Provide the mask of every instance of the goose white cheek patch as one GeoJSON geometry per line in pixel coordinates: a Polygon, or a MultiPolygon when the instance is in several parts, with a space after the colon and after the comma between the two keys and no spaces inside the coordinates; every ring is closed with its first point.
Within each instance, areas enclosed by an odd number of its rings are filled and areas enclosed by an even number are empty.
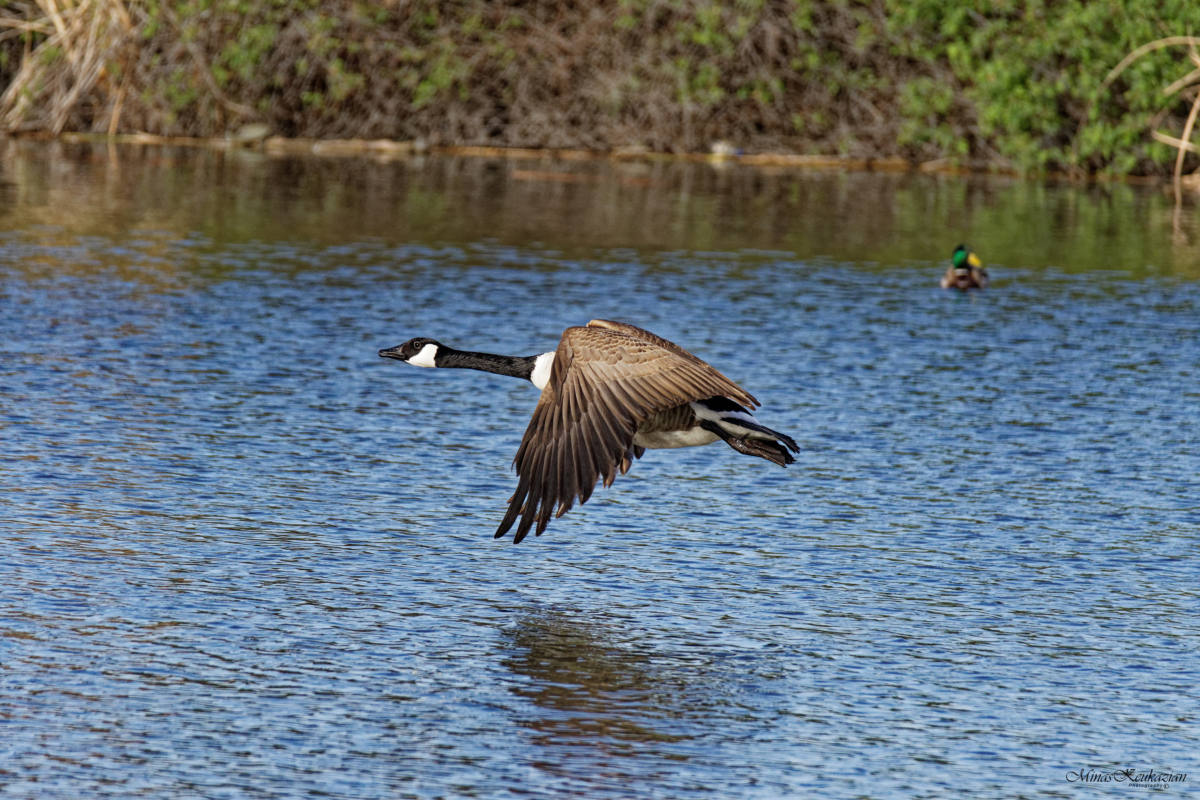
{"type": "Polygon", "coordinates": [[[420,367],[437,367],[434,360],[437,350],[437,346],[433,344],[425,344],[419,352],[406,360],[409,364],[420,367]]]}

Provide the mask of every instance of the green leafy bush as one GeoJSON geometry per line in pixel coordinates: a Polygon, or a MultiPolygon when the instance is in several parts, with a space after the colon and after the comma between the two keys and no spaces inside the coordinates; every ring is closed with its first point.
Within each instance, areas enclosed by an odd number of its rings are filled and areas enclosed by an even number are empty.
{"type": "MultiPolygon", "coordinates": [[[[1178,136],[1191,97],[1163,95],[1163,88],[1193,68],[1181,51],[1158,51],[1141,58],[1107,86],[1105,75],[1133,48],[1166,35],[1200,31],[1200,4],[1192,0],[1060,0],[945,3],[940,0],[680,0],[599,0],[587,3],[566,0],[373,3],[362,0],[143,0],[126,8],[135,29],[126,41],[106,43],[112,61],[88,93],[71,92],[71,80],[22,80],[28,97],[9,127],[34,127],[66,124],[77,129],[109,130],[119,109],[118,129],[216,136],[256,118],[289,136],[426,139],[433,143],[605,148],[638,145],[661,151],[703,151],[721,139],[747,150],[939,159],[1040,171],[1167,173],[1175,152],[1148,135],[1152,125],[1178,136]]],[[[60,43],[48,41],[49,24],[0,38],[0,82],[12,81],[31,51],[47,73],[72,69],[60,43]]],[[[40,5],[17,0],[10,13],[37,22],[40,5]]],[[[60,1],[65,14],[114,6],[60,1]]]]}

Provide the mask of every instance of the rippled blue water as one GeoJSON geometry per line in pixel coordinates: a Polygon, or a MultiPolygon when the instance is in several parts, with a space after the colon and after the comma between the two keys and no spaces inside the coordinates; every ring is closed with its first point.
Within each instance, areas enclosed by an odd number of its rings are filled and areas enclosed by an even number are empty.
{"type": "MultiPolygon", "coordinates": [[[[237,235],[140,215],[136,227],[88,231],[70,223],[9,226],[0,246],[0,796],[27,797],[947,797],[1078,797],[1069,771],[1136,767],[1189,773],[1183,790],[1200,780],[1197,532],[1200,528],[1200,285],[1137,263],[994,265],[994,288],[966,298],[936,289],[946,249],[922,261],[866,262],[767,249],[705,250],[608,247],[557,249],[552,243],[367,236],[353,226],[317,240],[249,219],[237,235]],[[422,334],[465,348],[529,355],[553,347],[562,328],[596,317],[626,318],[681,343],[743,384],[764,402],[760,419],[795,436],[804,451],[788,471],[718,446],[649,454],[625,477],[520,546],[490,538],[514,484],[509,465],[537,395],[530,386],[489,374],[415,369],[376,357],[376,349],[422,334]]],[[[436,196],[450,216],[475,207],[467,193],[436,196]]],[[[194,192],[225,192],[219,178],[194,192]]]]}

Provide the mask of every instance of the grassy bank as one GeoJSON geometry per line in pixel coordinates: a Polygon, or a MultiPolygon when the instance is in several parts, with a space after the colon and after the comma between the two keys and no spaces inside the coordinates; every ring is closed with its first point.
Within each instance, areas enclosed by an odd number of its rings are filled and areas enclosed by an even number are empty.
{"type": "Polygon", "coordinates": [[[253,121],[266,123],[275,133],[293,137],[423,140],[430,144],[700,152],[723,140],[744,151],[984,163],[1023,170],[1168,174],[1197,88],[1174,83],[1196,69],[1183,45],[1150,51],[1106,84],[1108,72],[1139,45],[1172,34],[1200,31],[1200,6],[1190,0],[944,4],[940,0],[664,2],[654,0],[397,2],[197,0],[27,0],[6,4],[0,20],[0,126],[10,132],[63,130],[219,136],[253,121]]]}

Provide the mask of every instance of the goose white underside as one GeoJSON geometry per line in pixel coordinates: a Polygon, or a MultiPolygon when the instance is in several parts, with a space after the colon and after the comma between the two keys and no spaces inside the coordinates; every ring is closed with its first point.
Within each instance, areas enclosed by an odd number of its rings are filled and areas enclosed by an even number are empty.
{"type": "MultiPolygon", "coordinates": [[[[685,430],[639,433],[635,435],[634,444],[649,449],[668,449],[695,446],[703,446],[719,440],[717,435],[698,426],[685,430]]],[[[743,420],[753,425],[760,426],[756,418],[751,414],[739,411],[717,411],[709,408],[701,403],[693,402],[689,404],[698,420],[712,421],[733,436],[757,438],[774,441],[774,437],[757,430],[739,425],[738,422],[743,420]]]]}
{"type": "Polygon", "coordinates": [[[706,445],[719,440],[716,435],[697,426],[686,430],[670,431],[660,431],[648,433],[637,433],[634,438],[634,444],[649,449],[668,449],[706,445]]]}

